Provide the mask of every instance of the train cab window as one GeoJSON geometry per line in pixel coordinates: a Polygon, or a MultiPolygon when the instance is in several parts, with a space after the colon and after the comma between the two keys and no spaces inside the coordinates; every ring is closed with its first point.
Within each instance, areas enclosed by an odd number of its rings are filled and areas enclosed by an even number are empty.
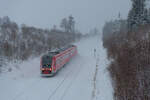
{"type": "Polygon", "coordinates": [[[52,57],[50,56],[43,56],[42,59],[42,67],[45,68],[50,68],[52,64],[52,57]]]}

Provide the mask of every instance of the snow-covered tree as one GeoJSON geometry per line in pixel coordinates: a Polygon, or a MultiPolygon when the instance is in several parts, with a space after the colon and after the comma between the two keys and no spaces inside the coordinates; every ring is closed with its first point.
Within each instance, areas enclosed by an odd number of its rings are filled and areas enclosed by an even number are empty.
{"type": "Polygon", "coordinates": [[[63,18],[61,22],[60,27],[62,28],[64,32],[68,32],[69,31],[67,27],[68,27],[68,20],[65,18],[63,18]]]}
{"type": "Polygon", "coordinates": [[[129,30],[135,29],[136,28],[140,26],[140,25],[144,25],[148,23],[149,23],[148,17],[147,14],[148,12],[146,8],[146,3],[145,5],[146,1],[147,0],[131,0],[132,2],[132,8],[129,13],[128,16],[128,26],[129,30]]]}
{"type": "Polygon", "coordinates": [[[63,18],[61,22],[60,26],[63,30],[64,32],[73,33],[75,32],[75,21],[73,16],[69,16],[67,20],[67,18],[63,18]]]}
{"type": "Polygon", "coordinates": [[[75,21],[73,16],[69,16],[68,25],[69,32],[74,33],[75,31],[75,21]]]}

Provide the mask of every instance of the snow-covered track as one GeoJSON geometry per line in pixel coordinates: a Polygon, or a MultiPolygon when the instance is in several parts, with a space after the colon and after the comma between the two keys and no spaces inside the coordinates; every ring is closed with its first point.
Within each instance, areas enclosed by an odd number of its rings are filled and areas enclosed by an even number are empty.
{"type": "Polygon", "coordinates": [[[57,84],[59,85],[57,86],[56,87],[53,92],[49,95],[48,100],[51,100],[52,96],[55,95],[55,94],[57,91],[63,84],[67,79],[69,76],[74,70],[71,70],[68,74],[67,72],[67,76],[66,74],[65,76],[61,82],[57,84]]]}
{"type": "Polygon", "coordinates": [[[25,94],[25,92],[27,92],[29,90],[35,85],[39,83],[40,79],[38,79],[35,81],[27,87],[26,88],[26,89],[16,95],[12,100],[16,100],[21,96],[25,94]]]}
{"type": "Polygon", "coordinates": [[[91,38],[84,39],[79,42],[75,44],[78,48],[78,55],[72,58],[70,62],[65,65],[55,76],[51,77],[41,77],[40,72],[40,58],[38,58],[32,59],[20,65],[20,70],[14,70],[10,73],[5,73],[5,75],[0,76],[0,99],[5,100],[91,100],[92,91],[94,86],[93,81],[94,76],[96,76],[96,84],[95,82],[96,87],[96,91],[94,91],[95,96],[93,100],[99,99],[100,100],[113,100],[112,95],[113,93],[112,88],[110,82],[109,74],[108,74],[106,69],[108,64],[106,53],[99,38],[95,37],[91,37],[91,38]],[[94,56],[94,49],[96,49],[96,56],[99,55],[97,62],[94,56]],[[96,75],[95,72],[97,63],[98,63],[96,75]]]}

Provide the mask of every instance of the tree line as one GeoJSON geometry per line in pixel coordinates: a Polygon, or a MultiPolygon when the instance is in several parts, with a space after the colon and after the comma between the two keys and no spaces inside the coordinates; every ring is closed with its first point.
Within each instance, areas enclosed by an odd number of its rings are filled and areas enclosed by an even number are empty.
{"type": "Polygon", "coordinates": [[[129,12],[128,17],[127,19],[123,19],[119,18],[115,20],[107,22],[104,26],[103,31],[103,44],[104,48],[106,48],[107,52],[107,56],[110,61],[110,66],[109,64],[108,70],[112,79],[112,84],[114,91],[114,100],[149,100],[150,98],[150,84],[149,86],[150,80],[150,76],[149,78],[150,72],[150,10],[146,7],[147,1],[148,0],[131,0],[132,4],[132,7],[129,12]]]}
{"type": "Polygon", "coordinates": [[[75,28],[75,22],[74,17],[70,16],[64,21],[64,18],[60,24],[61,28],[58,29],[55,27],[51,29],[45,29],[37,28],[33,26],[28,26],[24,24],[23,24],[20,26],[16,23],[10,20],[11,19],[7,16],[6,16],[2,18],[0,18],[0,66],[6,58],[8,61],[17,60],[26,60],[31,57],[34,56],[38,56],[47,51],[50,50],[57,48],[61,48],[62,47],[70,44],[74,42],[82,37],[82,35],[81,33],[76,31],[75,28]]]}

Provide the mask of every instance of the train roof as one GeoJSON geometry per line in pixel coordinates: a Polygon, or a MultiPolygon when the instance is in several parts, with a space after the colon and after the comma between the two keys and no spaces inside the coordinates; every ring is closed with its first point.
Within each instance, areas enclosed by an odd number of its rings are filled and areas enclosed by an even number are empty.
{"type": "Polygon", "coordinates": [[[58,54],[63,51],[64,51],[69,48],[76,46],[74,45],[70,45],[66,46],[62,48],[58,49],[54,49],[50,51],[49,50],[47,54],[44,55],[47,56],[53,56],[58,54]]]}

